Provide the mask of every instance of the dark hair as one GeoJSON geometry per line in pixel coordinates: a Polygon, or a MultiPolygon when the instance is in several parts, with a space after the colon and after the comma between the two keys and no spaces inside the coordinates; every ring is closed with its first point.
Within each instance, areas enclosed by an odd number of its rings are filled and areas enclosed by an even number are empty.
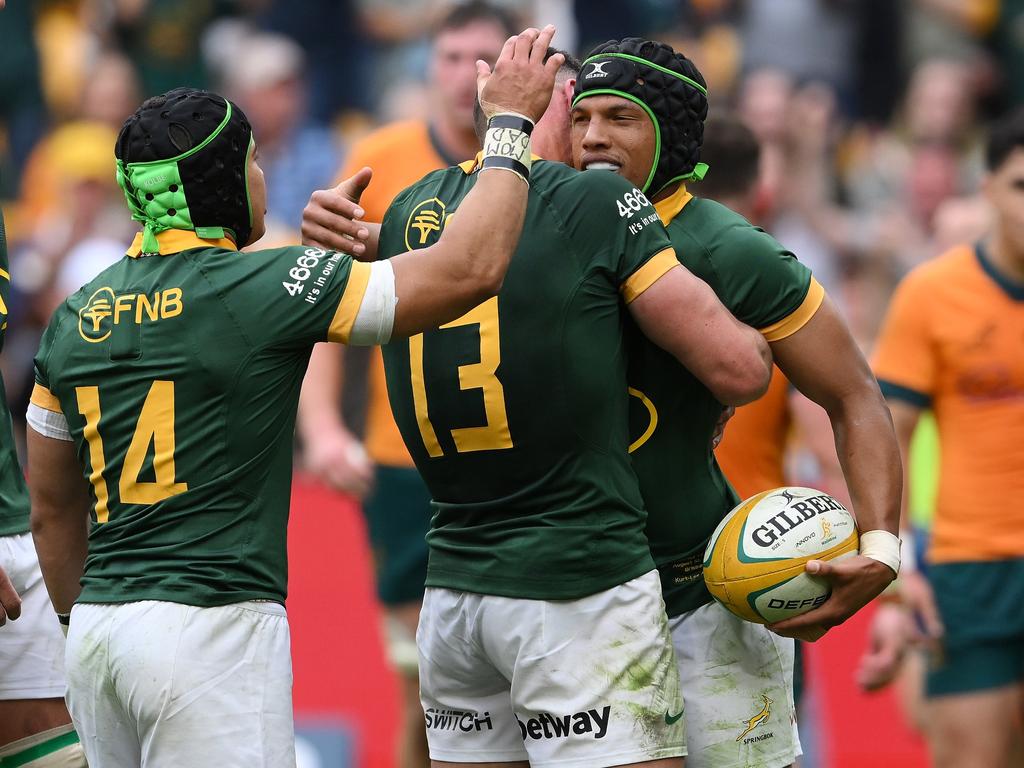
{"type": "Polygon", "coordinates": [[[735,196],[747,194],[757,181],[759,171],[760,147],[755,135],[739,117],[731,113],[713,113],[705,122],[703,143],[701,151],[701,159],[708,164],[709,170],[704,179],[693,186],[694,191],[701,196],[719,201],[735,196]]]}
{"type": "Polygon", "coordinates": [[[549,47],[545,56],[545,62],[553,55],[560,52],[564,58],[564,62],[559,70],[558,75],[567,78],[575,78],[580,74],[582,67],[582,61],[577,57],[565,50],[549,47]]]}
{"type": "Polygon", "coordinates": [[[990,130],[986,147],[986,164],[989,171],[996,171],[1016,148],[1024,148],[1024,108],[1020,108],[1000,118],[993,124],[990,130]]]}
{"type": "Polygon", "coordinates": [[[473,23],[480,21],[494,23],[502,29],[505,39],[521,31],[519,22],[511,13],[484,0],[469,0],[469,2],[457,4],[441,18],[434,31],[435,37],[446,31],[461,29],[473,23]]]}

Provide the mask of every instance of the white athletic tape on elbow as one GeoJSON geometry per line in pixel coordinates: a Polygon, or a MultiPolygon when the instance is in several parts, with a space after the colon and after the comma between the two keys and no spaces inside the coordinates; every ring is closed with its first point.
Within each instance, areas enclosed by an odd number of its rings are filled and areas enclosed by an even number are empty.
{"type": "Polygon", "coordinates": [[[885,530],[872,530],[860,533],[860,555],[873,559],[890,567],[895,574],[899,574],[901,558],[900,554],[901,544],[899,537],[885,530]]]}
{"type": "Polygon", "coordinates": [[[390,261],[385,260],[371,263],[370,277],[349,337],[349,345],[382,345],[390,341],[393,328],[396,306],[398,300],[395,289],[395,280],[393,267],[390,261]]]}
{"type": "Polygon", "coordinates": [[[66,418],[62,413],[51,411],[30,403],[26,413],[26,421],[33,430],[46,437],[64,441],[73,441],[66,418]]]}

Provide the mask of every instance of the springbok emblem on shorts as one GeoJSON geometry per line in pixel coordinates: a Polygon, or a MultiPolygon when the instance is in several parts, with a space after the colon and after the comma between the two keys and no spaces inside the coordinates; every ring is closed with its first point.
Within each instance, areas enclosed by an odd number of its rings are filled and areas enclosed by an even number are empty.
{"type": "Polygon", "coordinates": [[[739,742],[756,727],[764,723],[770,716],[771,706],[775,702],[766,695],[762,694],[762,698],[764,703],[763,709],[749,719],[743,721],[746,725],[745,730],[735,740],[739,742]]]}

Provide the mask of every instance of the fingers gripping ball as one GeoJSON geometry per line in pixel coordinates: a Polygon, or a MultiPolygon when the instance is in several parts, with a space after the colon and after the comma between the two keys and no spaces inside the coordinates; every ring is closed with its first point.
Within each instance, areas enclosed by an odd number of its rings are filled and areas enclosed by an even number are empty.
{"type": "Polygon", "coordinates": [[[735,615],[754,623],[773,623],[805,613],[821,605],[830,595],[829,582],[805,573],[806,563],[811,560],[834,560],[858,554],[859,539],[855,518],[842,503],[821,491],[800,487],[783,487],[761,493],[739,504],[722,520],[708,544],[703,565],[705,582],[713,597],[735,615]]]}

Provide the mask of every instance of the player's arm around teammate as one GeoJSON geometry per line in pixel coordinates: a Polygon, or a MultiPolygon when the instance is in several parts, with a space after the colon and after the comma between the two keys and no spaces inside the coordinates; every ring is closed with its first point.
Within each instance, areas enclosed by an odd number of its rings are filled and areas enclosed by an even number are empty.
{"type": "Polygon", "coordinates": [[[670,270],[629,305],[631,315],[648,338],[673,355],[685,366],[725,405],[741,405],[757,399],[764,394],[770,381],[772,360],[768,346],[759,332],[735,319],[719,301],[709,286],[680,265],[670,270]]]}

